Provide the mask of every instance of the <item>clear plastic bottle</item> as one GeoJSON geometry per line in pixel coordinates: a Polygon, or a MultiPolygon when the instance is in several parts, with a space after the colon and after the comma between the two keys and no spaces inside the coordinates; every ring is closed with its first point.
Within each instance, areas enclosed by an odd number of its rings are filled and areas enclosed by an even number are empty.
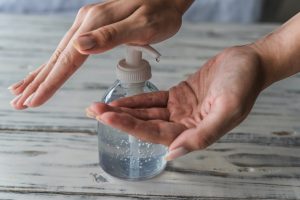
{"type": "MultiPolygon", "coordinates": [[[[167,147],[159,144],[155,144],[143,141],[121,131],[98,122],[98,134],[99,156],[100,165],[105,172],[115,177],[128,180],[144,180],[156,176],[165,169],[166,161],[164,158],[167,152],[167,147]]],[[[153,92],[158,90],[152,83],[147,80],[151,77],[151,71],[149,71],[149,63],[144,60],[142,64],[139,59],[141,59],[141,55],[138,55],[131,64],[131,66],[137,66],[128,71],[134,71],[138,73],[134,76],[131,74],[123,74],[122,70],[117,73],[120,80],[117,80],[109,90],[105,94],[102,99],[102,102],[108,103],[120,98],[126,97],[141,93],[153,92]],[[146,66],[144,70],[137,69],[139,64],[143,65],[146,66]]],[[[126,60],[121,60],[118,66],[127,66],[129,60],[132,59],[132,55],[138,53],[135,51],[140,51],[144,50],[144,46],[137,49],[128,49],[126,60]]],[[[153,51],[157,53],[155,50],[148,46],[146,46],[146,50],[153,51]]],[[[131,45],[129,48],[133,48],[131,45]]]]}

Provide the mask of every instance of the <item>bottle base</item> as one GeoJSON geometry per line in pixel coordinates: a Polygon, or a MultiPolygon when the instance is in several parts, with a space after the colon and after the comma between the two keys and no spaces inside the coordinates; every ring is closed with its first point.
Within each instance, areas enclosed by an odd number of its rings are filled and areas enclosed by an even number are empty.
{"type": "Polygon", "coordinates": [[[136,177],[131,176],[127,176],[123,174],[119,173],[119,171],[112,171],[110,167],[108,168],[100,163],[99,165],[102,170],[109,176],[113,178],[114,178],[126,181],[134,181],[132,182],[139,181],[145,181],[153,178],[158,176],[163,172],[167,165],[167,162],[165,162],[159,169],[151,173],[149,173],[144,175],[134,176],[136,177]]]}

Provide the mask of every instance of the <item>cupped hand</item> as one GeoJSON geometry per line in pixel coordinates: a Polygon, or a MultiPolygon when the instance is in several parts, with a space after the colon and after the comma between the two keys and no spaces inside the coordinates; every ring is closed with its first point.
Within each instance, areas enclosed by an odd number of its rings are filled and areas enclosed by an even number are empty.
{"type": "Polygon", "coordinates": [[[168,38],[175,34],[181,26],[181,18],[184,12],[192,2],[191,0],[187,1],[177,0],[153,0],[149,1],[139,0],[111,0],[106,2],[97,4],[89,5],[81,8],[72,26],[63,38],[55,51],[49,60],[22,80],[9,87],[12,93],[18,96],[10,102],[15,109],[24,109],[28,107],[35,107],[41,105],[49,99],[64,83],[84,62],[87,58],[89,54],[101,53],[121,44],[130,43],[141,45],[159,42],[168,38]]]}
{"type": "Polygon", "coordinates": [[[127,98],[123,98],[113,102],[108,105],[101,103],[94,103],[87,110],[87,115],[113,127],[120,129],[134,136],[146,141],[163,144],[169,146],[170,152],[166,159],[171,160],[194,150],[204,149],[240,123],[249,113],[258,95],[263,87],[264,78],[260,58],[254,49],[248,46],[241,46],[227,49],[207,62],[199,71],[192,75],[186,80],[173,87],[168,91],[143,94],[127,98]]]}

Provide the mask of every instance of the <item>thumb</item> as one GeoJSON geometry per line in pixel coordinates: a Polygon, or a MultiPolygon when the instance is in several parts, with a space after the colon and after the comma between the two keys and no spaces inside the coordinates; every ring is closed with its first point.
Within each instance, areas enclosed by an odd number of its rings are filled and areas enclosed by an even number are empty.
{"type": "Polygon", "coordinates": [[[218,105],[214,105],[214,109],[212,104],[212,109],[210,112],[196,127],[188,129],[183,132],[173,141],[169,147],[169,152],[165,159],[169,161],[182,156],[192,151],[204,149],[216,141],[227,132],[240,122],[239,112],[236,108],[229,106],[223,102],[221,105],[219,101],[218,105]]]}
{"type": "Polygon", "coordinates": [[[107,25],[93,31],[82,34],[74,40],[74,46],[80,53],[85,54],[92,54],[101,53],[113,48],[121,44],[128,42],[133,37],[132,34],[129,34],[129,27],[132,26],[132,22],[131,22],[127,19],[120,21],[113,24],[107,25]]]}

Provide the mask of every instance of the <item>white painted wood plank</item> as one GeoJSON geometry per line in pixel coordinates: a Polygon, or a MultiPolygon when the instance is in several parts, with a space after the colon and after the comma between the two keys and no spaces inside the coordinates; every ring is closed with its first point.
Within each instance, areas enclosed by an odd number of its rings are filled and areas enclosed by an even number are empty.
{"type": "Polygon", "coordinates": [[[161,175],[151,180],[140,182],[130,182],[122,181],[109,177],[98,167],[97,142],[96,135],[88,135],[84,133],[60,133],[46,132],[0,131],[0,193],[5,191],[31,193],[44,193],[80,195],[114,195],[149,196],[154,198],[167,197],[197,197],[237,199],[249,198],[256,199],[266,198],[275,199],[291,199],[300,198],[300,181],[300,173],[298,169],[300,165],[300,138],[299,134],[281,136],[273,135],[268,138],[253,134],[247,139],[249,135],[234,133],[227,136],[218,143],[203,151],[194,153],[170,163],[165,172],[161,175]],[[250,143],[259,139],[263,143],[250,143]],[[279,139],[282,137],[290,142],[279,139]],[[273,145],[267,145],[273,141],[273,145]]]}
{"type": "Polygon", "coordinates": [[[0,194],[0,199],[3,200],[87,200],[85,199],[92,200],[120,200],[118,199],[127,200],[133,200],[138,198],[127,196],[128,195],[112,196],[108,196],[93,194],[92,195],[80,193],[82,194],[73,194],[61,192],[53,193],[52,191],[51,193],[47,192],[33,192],[29,193],[19,192],[14,192],[9,191],[1,193],[0,194]]]}

